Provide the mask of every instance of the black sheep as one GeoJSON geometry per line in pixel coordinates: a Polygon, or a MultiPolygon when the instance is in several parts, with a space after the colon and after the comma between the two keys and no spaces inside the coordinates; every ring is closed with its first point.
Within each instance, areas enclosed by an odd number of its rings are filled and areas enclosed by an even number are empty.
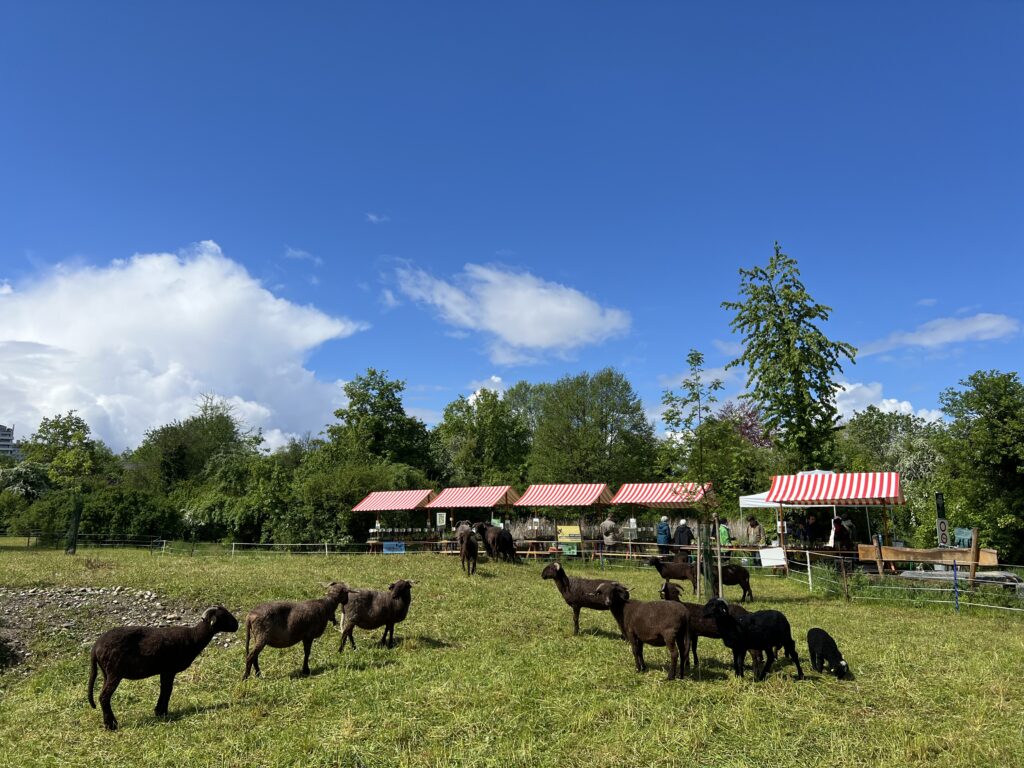
{"type": "Polygon", "coordinates": [[[458,535],[457,540],[459,547],[461,567],[466,571],[467,576],[471,576],[476,572],[478,556],[478,545],[474,534],[472,530],[468,530],[458,535]]]}
{"type": "Polygon", "coordinates": [[[722,580],[723,586],[727,586],[740,585],[743,591],[741,598],[741,602],[745,601],[749,596],[750,601],[753,601],[753,594],[750,585],[750,575],[747,569],[742,566],[735,564],[728,564],[722,566],[722,580]]]}
{"type": "Polygon", "coordinates": [[[694,595],[697,591],[697,569],[695,564],[690,563],[687,557],[683,555],[671,560],[663,560],[657,557],[649,557],[648,564],[656,568],[660,575],[666,582],[670,579],[676,579],[682,581],[690,581],[694,595]]]}
{"type": "Polygon", "coordinates": [[[807,642],[812,669],[821,674],[827,661],[829,670],[838,679],[842,679],[849,671],[848,665],[841,654],[835,641],[825,630],[818,628],[811,628],[807,634],[807,642]]]}
{"type": "Polygon", "coordinates": [[[553,561],[544,568],[541,574],[543,579],[552,579],[564,600],[573,609],[574,635],[579,635],[579,616],[582,608],[586,608],[599,611],[608,611],[609,607],[603,597],[597,594],[597,588],[608,580],[600,580],[569,577],[559,562],[553,561]]]}
{"type": "Polygon", "coordinates": [[[485,522],[479,522],[473,525],[473,530],[480,535],[487,553],[490,557],[498,557],[509,562],[516,562],[516,556],[514,540],[510,532],[504,529],[485,522]]]}
{"type": "Polygon", "coordinates": [[[681,604],[670,601],[631,601],[628,589],[617,582],[605,582],[598,587],[597,592],[611,611],[633,652],[637,671],[644,673],[647,669],[643,656],[643,645],[647,644],[658,647],[667,647],[670,657],[668,679],[672,681],[677,675],[677,667],[681,678],[689,663],[689,646],[690,638],[688,613],[681,604]],[[681,668],[678,660],[681,653],[681,668]]]}
{"type": "Polygon", "coordinates": [[[339,653],[344,650],[346,638],[354,649],[353,629],[357,627],[368,630],[386,627],[378,645],[392,648],[394,640],[394,625],[406,619],[411,601],[411,586],[416,582],[409,580],[399,580],[389,585],[387,592],[371,590],[350,590],[344,610],[344,622],[339,649],[339,653]]]}
{"type": "Polygon", "coordinates": [[[777,657],[776,648],[784,648],[786,656],[794,662],[797,668],[797,679],[803,679],[803,674],[788,620],[780,611],[764,610],[737,617],[731,613],[729,604],[720,598],[713,598],[704,606],[704,616],[714,618],[724,644],[732,650],[734,670],[737,676],[743,677],[745,654],[752,649],[763,651],[768,659],[758,674],[755,669],[755,678],[760,681],[765,678],[777,657]]]}
{"type": "MultiPolygon", "coordinates": [[[[720,639],[720,635],[714,618],[703,616],[703,606],[682,601],[680,587],[673,583],[666,581],[659,591],[662,599],[680,602],[686,609],[689,615],[690,643],[694,666],[699,664],[697,651],[698,637],[702,636],[715,639],[720,639]]],[[[760,650],[751,649],[750,653],[754,669],[758,671],[763,662],[763,656],[760,650]]],[[[730,604],[729,609],[733,616],[742,616],[749,615],[749,611],[738,605],[730,604]]]]}
{"type": "Polygon", "coordinates": [[[160,675],[160,692],[155,709],[156,716],[166,716],[176,674],[187,669],[218,632],[236,632],[239,626],[236,619],[225,607],[217,605],[206,610],[197,625],[189,627],[154,627],[130,626],[111,629],[98,638],[91,651],[91,667],[88,685],[88,700],[91,707],[96,707],[93,695],[98,668],[103,671],[104,682],[99,696],[105,728],[116,731],[118,725],[110,704],[112,696],[123,679],[135,680],[160,675]]]}

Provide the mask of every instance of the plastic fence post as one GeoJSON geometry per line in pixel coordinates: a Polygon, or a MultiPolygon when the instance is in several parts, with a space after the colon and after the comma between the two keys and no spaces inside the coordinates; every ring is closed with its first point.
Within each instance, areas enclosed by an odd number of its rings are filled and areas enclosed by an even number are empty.
{"type": "Polygon", "coordinates": [[[805,550],[806,563],[808,579],[808,583],[809,591],[813,592],[813,581],[811,567],[811,561],[810,552],[807,550],[805,550]]]}
{"type": "Polygon", "coordinates": [[[953,560],[953,587],[955,611],[959,614],[959,596],[958,573],[958,568],[957,561],[953,560]]]}

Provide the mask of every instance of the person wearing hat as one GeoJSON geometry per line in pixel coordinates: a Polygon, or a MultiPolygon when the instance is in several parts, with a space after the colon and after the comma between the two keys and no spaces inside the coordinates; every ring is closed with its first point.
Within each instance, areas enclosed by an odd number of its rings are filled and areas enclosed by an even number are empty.
{"type": "Polygon", "coordinates": [[[659,553],[663,555],[669,554],[670,534],[671,533],[667,516],[662,516],[660,521],[657,526],[656,533],[656,539],[659,549],[659,553]]]}
{"type": "Polygon", "coordinates": [[[673,536],[673,542],[678,549],[678,553],[685,553],[689,561],[691,558],[690,553],[682,548],[691,546],[694,540],[694,535],[692,530],[688,525],[686,519],[682,519],[675,529],[673,536]]]}

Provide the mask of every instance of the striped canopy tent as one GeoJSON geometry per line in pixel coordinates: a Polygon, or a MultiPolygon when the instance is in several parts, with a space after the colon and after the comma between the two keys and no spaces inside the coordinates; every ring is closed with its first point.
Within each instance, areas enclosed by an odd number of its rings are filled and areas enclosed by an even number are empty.
{"type": "Polygon", "coordinates": [[[665,483],[629,483],[622,485],[610,502],[614,505],[634,505],[662,509],[675,509],[692,507],[706,497],[710,497],[711,483],[699,484],[694,482],[684,483],[663,482],[665,483]]]}
{"type": "Polygon", "coordinates": [[[366,497],[353,507],[352,512],[376,512],[378,528],[380,523],[380,513],[388,511],[410,511],[423,508],[435,497],[435,491],[427,489],[419,490],[391,491],[376,491],[369,493],[366,497]]]}
{"type": "Polygon", "coordinates": [[[442,510],[493,509],[503,507],[507,510],[519,498],[519,494],[510,486],[483,486],[479,487],[471,487],[449,488],[442,490],[438,497],[427,505],[427,509],[442,510]]]}
{"type": "Polygon", "coordinates": [[[514,506],[519,507],[538,506],[543,507],[579,507],[610,504],[612,496],[606,484],[561,484],[531,485],[519,499],[514,502],[514,506]]]}
{"type": "Polygon", "coordinates": [[[869,472],[839,473],[816,470],[792,475],[774,476],[765,501],[779,505],[779,520],[784,506],[801,506],[864,507],[870,536],[870,518],[867,514],[868,507],[882,508],[883,534],[888,537],[888,517],[885,511],[888,507],[905,504],[906,500],[901,491],[899,472],[869,472]]]}

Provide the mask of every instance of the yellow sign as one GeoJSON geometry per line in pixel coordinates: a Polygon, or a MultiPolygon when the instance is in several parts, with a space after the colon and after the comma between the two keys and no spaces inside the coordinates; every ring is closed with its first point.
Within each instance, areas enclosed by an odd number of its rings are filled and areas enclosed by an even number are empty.
{"type": "Polygon", "coordinates": [[[559,525],[557,528],[557,539],[559,543],[581,543],[581,533],[579,525],[559,525]]]}

